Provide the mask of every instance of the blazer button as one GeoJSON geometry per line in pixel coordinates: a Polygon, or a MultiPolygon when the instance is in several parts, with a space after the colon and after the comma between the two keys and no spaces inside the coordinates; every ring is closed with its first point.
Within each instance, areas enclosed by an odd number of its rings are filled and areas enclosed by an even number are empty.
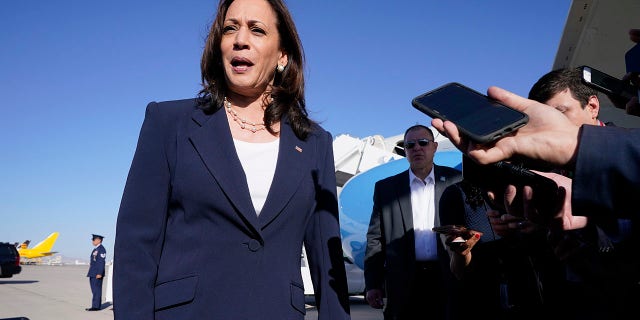
{"type": "Polygon", "coordinates": [[[251,239],[248,243],[248,249],[254,252],[258,251],[262,247],[259,241],[255,239],[251,239]]]}

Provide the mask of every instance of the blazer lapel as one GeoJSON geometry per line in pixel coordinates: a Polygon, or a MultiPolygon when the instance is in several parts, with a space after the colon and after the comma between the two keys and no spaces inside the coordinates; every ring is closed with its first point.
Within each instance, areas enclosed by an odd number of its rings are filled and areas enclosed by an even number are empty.
{"type": "MultiPolygon", "coordinates": [[[[411,199],[411,192],[409,180],[409,170],[401,173],[396,180],[396,190],[400,208],[403,221],[403,225],[405,229],[405,233],[413,230],[414,227],[413,222],[413,217],[411,199]]],[[[411,231],[411,237],[413,234],[411,231]]]]}
{"type": "Polygon", "coordinates": [[[220,109],[211,115],[207,115],[200,110],[196,110],[193,115],[194,125],[190,132],[190,139],[205,165],[213,177],[226,195],[238,210],[244,219],[257,230],[257,216],[251,200],[249,191],[244,171],[236,152],[225,113],[219,111],[225,109],[220,109]]]}
{"type": "Polygon", "coordinates": [[[409,171],[407,170],[396,176],[395,187],[402,221],[402,225],[404,229],[401,234],[397,235],[406,243],[407,247],[406,253],[409,263],[415,260],[415,233],[413,221],[413,213],[411,199],[411,191],[409,179],[409,171]]]}
{"type": "Polygon", "coordinates": [[[315,163],[315,159],[319,156],[315,152],[313,145],[299,139],[295,135],[286,117],[281,123],[280,138],[278,157],[276,168],[272,182],[266,201],[259,217],[261,227],[265,226],[278,216],[282,211],[296,191],[304,176],[310,174],[309,166],[315,163]]]}

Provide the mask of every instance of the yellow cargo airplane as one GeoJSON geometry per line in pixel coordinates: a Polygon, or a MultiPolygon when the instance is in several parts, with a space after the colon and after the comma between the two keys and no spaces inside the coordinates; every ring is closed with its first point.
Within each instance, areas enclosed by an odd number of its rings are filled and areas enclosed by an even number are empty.
{"type": "Polygon", "coordinates": [[[52,248],[59,235],[59,232],[52,232],[49,236],[39,243],[32,248],[28,248],[30,241],[28,240],[24,242],[18,247],[18,251],[21,257],[28,259],[41,258],[46,256],[50,256],[58,252],[51,251],[52,248]]]}

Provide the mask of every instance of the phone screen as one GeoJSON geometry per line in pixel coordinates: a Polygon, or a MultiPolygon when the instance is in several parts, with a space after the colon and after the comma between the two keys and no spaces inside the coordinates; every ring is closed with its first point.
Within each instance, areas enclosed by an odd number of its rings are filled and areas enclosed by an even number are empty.
{"type": "Polygon", "coordinates": [[[446,84],[440,87],[416,97],[412,101],[412,105],[417,109],[433,118],[438,118],[454,122],[460,131],[475,142],[482,144],[491,142],[509,133],[526,124],[528,120],[527,115],[517,110],[508,107],[480,93],[461,84],[455,82],[446,84]]]}

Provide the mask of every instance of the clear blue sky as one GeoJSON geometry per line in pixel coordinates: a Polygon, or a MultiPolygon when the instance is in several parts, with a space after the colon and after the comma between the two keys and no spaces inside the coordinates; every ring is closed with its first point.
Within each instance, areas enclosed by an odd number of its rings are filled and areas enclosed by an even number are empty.
{"type": "MultiPolygon", "coordinates": [[[[34,245],[55,230],[61,232],[54,250],[68,257],[87,259],[92,249],[90,235],[96,233],[104,235],[108,258],[112,258],[116,216],[147,102],[194,97],[200,88],[199,62],[204,40],[218,2],[214,0],[155,1],[102,1],[64,0],[60,1],[3,1],[0,5],[0,109],[0,241],[19,242],[30,239],[34,245]]],[[[429,124],[430,119],[410,106],[413,97],[447,82],[458,81],[484,93],[490,85],[497,85],[526,96],[531,85],[552,67],[571,2],[567,0],[515,1],[439,1],[289,0],[289,5],[297,25],[306,54],[307,105],[311,116],[335,135],[346,134],[361,138],[376,134],[388,136],[402,133],[406,127],[416,123],[429,124]]]]}

